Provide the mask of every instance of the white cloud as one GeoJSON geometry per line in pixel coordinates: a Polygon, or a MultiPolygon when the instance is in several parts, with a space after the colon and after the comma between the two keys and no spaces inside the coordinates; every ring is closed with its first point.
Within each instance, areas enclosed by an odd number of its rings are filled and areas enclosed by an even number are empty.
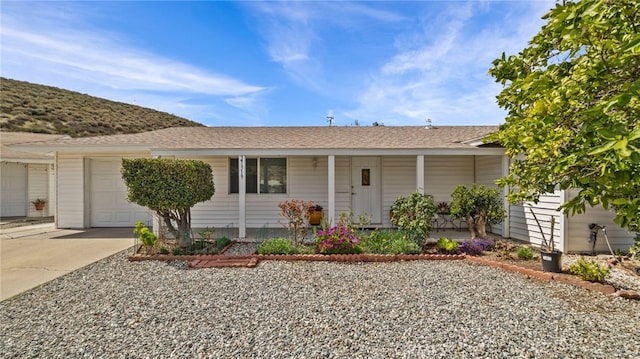
{"type": "MultiPolygon", "coordinates": [[[[30,9],[30,4],[14,4],[15,8],[3,6],[1,35],[2,75],[22,80],[59,86],[83,92],[89,89],[99,90],[91,94],[103,97],[115,93],[108,90],[115,89],[123,92],[121,96],[132,96],[131,91],[155,93],[147,98],[163,98],[176,108],[189,108],[173,101],[179,99],[174,94],[178,92],[185,94],[191,93],[194,97],[208,96],[222,104],[227,97],[249,97],[255,99],[268,89],[262,86],[250,84],[230,76],[210,71],[182,62],[139,49],[128,43],[126,38],[119,34],[98,29],[84,23],[81,13],[70,4],[65,12],[56,11],[53,4],[37,3],[45,9],[30,9]]],[[[246,109],[236,102],[235,107],[248,111],[253,107],[246,100],[246,109]]],[[[152,107],[154,103],[143,103],[139,105],[152,107]]],[[[189,116],[189,112],[183,112],[182,116],[189,116]]]]}
{"type": "Polygon", "coordinates": [[[278,62],[293,82],[302,87],[307,88],[322,94],[326,94],[331,86],[326,81],[325,70],[323,60],[318,52],[318,48],[322,48],[324,41],[320,33],[323,29],[332,27],[345,28],[356,26],[360,23],[373,20],[379,22],[396,22],[407,19],[393,12],[378,9],[358,3],[346,2],[249,2],[243,3],[254,12],[256,18],[262,27],[262,32],[267,42],[267,52],[273,61],[278,62]]]}
{"type": "MultiPolygon", "coordinates": [[[[497,24],[487,23],[483,29],[474,29],[477,14],[491,9],[484,4],[479,7],[472,7],[475,3],[456,3],[449,12],[442,14],[432,22],[425,22],[422,28],[398,36],[397,41],[398,52],[376,71],[357,97],[359,105],[354,109],[344,113],[347,117],[371,122],[376,121],[391,125],[423,124],[425,118],[432,118],[435,124],[497,124],[503,121],[505,114],[495,103],[495,97],[501,89],[487,73],[493,59],[498,58],[502,52],[513,53],[525,47],[530,39],[538,30],[542,22],[539,18],[552,5],[529,4],[531,9],[520,8],[518,14],[506,13],[500,14],[500,8],[492,9],[495,13],[506,16],[497,24]]],[[[497,7],[505,4],[491,4],[497,7]]]]}

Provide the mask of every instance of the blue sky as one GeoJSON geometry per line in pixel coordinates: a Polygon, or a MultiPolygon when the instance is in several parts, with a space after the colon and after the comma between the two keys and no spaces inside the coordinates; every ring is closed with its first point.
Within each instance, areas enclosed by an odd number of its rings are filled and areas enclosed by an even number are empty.
{"type": "Polygon", "coordinates": [[[436,125],[489,125],[502,123],[505,114],[494,102],[501,88],[487,73],[492,61],[503,53],[514,54],[523,49],[544,23],[541,17],[554,6],[554,1],[456,1],[274,2],[270,1],[224,2],[194,1],[171,2],[129,1],[105,2],[28,2],[1,1],[0,73],[4,77],[59,87],[109,99],[161,110],[212,126],[325,126],[327,114],[333,114],[335,125],[370,125],[375,122],[391,125],[422,125],[428,117],[436,125]]]}

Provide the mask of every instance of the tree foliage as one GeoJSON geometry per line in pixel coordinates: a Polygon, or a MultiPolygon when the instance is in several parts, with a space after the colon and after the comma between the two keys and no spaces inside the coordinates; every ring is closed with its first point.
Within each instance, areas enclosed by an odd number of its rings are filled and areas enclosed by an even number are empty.
{"type": "Polygon", "coordinates": [[[488,188],[482,185],[478,186],[474,184],[470,187],[461,184],[455,188],[452,194],[452,202],[450,206],[450,213],[453,218],[461,218],[466,220],[473,240],[478,235],[483,238],[486,238],[486,223],[496,224],[502,221],[505,216],[505,212],[503,208],[501,195],[497,189],[493,188],[488,188]]]}
{"type": "Polygon", "coordinates": [[[640,2],[636,0],[583,0],[578,2],[563,1],[543,17],[547,22],[524,50],[518,54],[495,60],[489,72],[504,88],[497,97],[499,105],[508,111],[506,120],[492,140],[500,142],[513,159],[509,176],[501,179],[500,184],[510,186],[509,199],[513,202],[525,200],[537,201],[540,194],[573,188],[580,192],[560,208],[571,214],[584,212],[586,204],[614,208],[616,215],[615,222],[621,226],[637,231],[640,220],[640,105],[640,2]]]}
{"type": "Polygon", "coordinates": [[[432,196],[422,194],[418,192],[414,192],[408,196],[402,196],[397,199],[391,207],[391,220],[394,225],[398,226],[399,230],[419,246],[422,246],[425,238],[429,235],[433,228],[433,219],[437,210],[433,200],[432,196]]]}
{"type": "Polygon", "coordinates": [[[155,212],[162,220],[181,247],[188,247],[190,243],[191,220],[190,211],[195,204],[209,200],[213,195],[215,190],[212,171],[210,165],[201,161],[191,160],[156,159],[143,158],[139,159],[122,159],[122,177],[128,189],[128,201],[150,208],[155,212]]]}

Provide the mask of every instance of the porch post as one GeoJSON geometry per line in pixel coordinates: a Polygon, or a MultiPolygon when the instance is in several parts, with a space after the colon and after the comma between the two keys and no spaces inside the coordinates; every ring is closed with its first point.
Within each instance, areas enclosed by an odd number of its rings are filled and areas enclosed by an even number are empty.
{"type": "Polygon", "coordinates": [[[239,238],[246,238],[246,156],[242,155],[238,159],[239,187],[239,191],[238,189],[239,197],[239,238]]]}
{"type": "Polygon", "coordinates": [[[418,155],[416,158],[416,189],[419,193],[424,195],[425,191],[424,172],[424,155],[418,155]]]}
{"type": "MultiPolygon", "coordinates": [[[[503,228],[502,229],[502,236],[505,238],[510,238],[510,205],[507,198],[509,191],[508,185],[503,188],[503,205],[505,209],[506,216],[502,223],[503,228]]],[[[502,167],[501,171],[503,177],[509,174],[510,161],[508,155],[502,155],[502,167]]]]}
{"type": "Polygon", "coordinates": [[[328,158],[328,215],[327,219],[331,225],[335,225],[335,155],[329,155],[328,158]]]}

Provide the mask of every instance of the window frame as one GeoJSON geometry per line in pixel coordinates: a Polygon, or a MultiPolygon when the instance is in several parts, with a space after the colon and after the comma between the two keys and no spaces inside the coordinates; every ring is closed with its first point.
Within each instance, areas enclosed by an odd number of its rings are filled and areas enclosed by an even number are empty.
{"type": "MultiPolygon", "coordinates": [[[[289,186],[289,162],[288,157],[261,157],[257,156],[255,157],[245,157],[247,164],[245,165],[249,166],[249,160],[255,160],[256,171],[255,178],[255,191],[249,191],[249,188],[246,189],[246,194],[270,195],[279,195],[288,194],[289,186]],[[261,184],[261,178],[263,174],[263,159],[265,164],[268,160],[272,160],[274,159],[284,159],[284,179],[285,183],[284,186],[284,192],[273,192],[263,191],[263,184],[261,184]]],[[[227,178],[228,182],[228,194],[239,194],[239,157],[228,157],[227,166],[228,164],[228,174],[227,178]],[[235,175],[233,174],[234,164],[235,162],[235,175]]]]}

